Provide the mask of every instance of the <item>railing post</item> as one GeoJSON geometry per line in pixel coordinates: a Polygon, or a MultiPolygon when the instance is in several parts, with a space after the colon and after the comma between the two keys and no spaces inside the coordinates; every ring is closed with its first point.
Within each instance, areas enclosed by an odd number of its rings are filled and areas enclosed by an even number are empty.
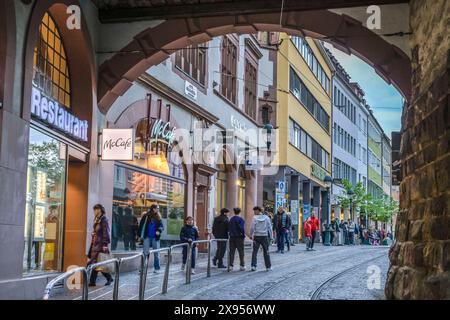
{"type": "Polygon", "coordinates": [[[148,266],[150,254],[150,251],[149,254],[145,256],[145,264],[143,272],[143,290],[145,294],[146,283],[147,283],[148,266]]]}
{"type": "Polygon", "coordinates": [[[145,264],[146,258],[145,260],[145,256],[142,252],[140,265],[139,284],[139,300],[144,300],[145,290],[145,283],[144,272],[145,264]]]}
{"type": "Polygon", "coordinates": [[[212,240],[210,239],[208,243],[208,253],[207,270],[207,277],[211,277],[211,248],[212,240]]]}
{"type": "Polygon", "coordinates": [[[191,259],[192,243],[189,243],[187,247],[187,256],[185,270],[186,268],[186,284],[190,284],[191,278],[191,259]]]}
{"type": "Polygon", "coordinates": [[[230,259],[231,261],[230,257],[231,255],[230,248],[230,243],[229,239],[226,240],[227,256],[227,272],[230,272],[230,259]]]}
{"type": "Polygon", "coordinates": [[[169,278],[170,266],[172,258],[172,251],[170,247],[169,246],[167,253],[168,251],[167,257],[167,261],[164,275],[163,282],[162,290],[162,294],[166,294],[168,291],[168,284],[169,278]]]}
{"type": "Polygon", "coordinates": [[[88,279],[88,273],[86,269],[87,268],[84,268],[82,274],[83,272],[83,279],[82,296],[82,300],[88,300],[88,291],[89,293],[88,286],[89,277],[88,279]]]}
{"type": "Polygon", "coordinates": [[[118,300],[119,287],[120,275],[120,264],[121,266],[120,260],[116,259],[114,262],[115,270],[115,275],[113,293],[113,300],[118,300]]]}

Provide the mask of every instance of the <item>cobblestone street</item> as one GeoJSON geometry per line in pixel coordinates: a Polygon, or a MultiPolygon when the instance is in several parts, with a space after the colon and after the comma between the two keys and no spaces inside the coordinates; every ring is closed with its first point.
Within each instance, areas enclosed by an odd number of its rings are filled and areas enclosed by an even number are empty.
{"type": "MultiPolygon", "coordinates": [[[[171,299],[194,300],[255,300],[326,299],[375,300],[384,299],[384,286],[388,265],[388,247],[353,246],[335,247],[325,247],[319,244],[315,247],[316,251],[310,252],[306,251],[304,244],[293,246],[290,251],[283,254],[275,253],[275,246],[271,246],[272,271],[265,271],[261,251],[258,257],[258,269],[255,273],[250,271],[251,248],[246,249],[246,261],[247,271],[243,272],[235,270],[231,273],[212,267],[211,278],[206,277],[206,259],[200,259],[196,269],[196,274],[192,276],[190,285],[184,284],[185,278],[179,263],[172,263],[167,294],[161,294],[162,279],[164,275],[162,271],[158,274],[153,274],[149,267],[145,296],[145,300],[171,299]],[[380,272],[379,283],[381,287],[369,290],[367,284],[369,275],[368,266],[380,272]]],[[[120,274],[119,300],[134,300],[138,298],[138,272],[130,272],[120,274]]],[[[89,290],[89,299],[96,300],[107,300],[112,298],[112,287],[103,287],[104,278],[99,274],[98,286],[89,290]]],[[[81,295],[78,289],[64,293],[55,293],[52,299],[81,299],[81,295]]],[[[164,270],[165,264],[160,267],[164,270]]]]}

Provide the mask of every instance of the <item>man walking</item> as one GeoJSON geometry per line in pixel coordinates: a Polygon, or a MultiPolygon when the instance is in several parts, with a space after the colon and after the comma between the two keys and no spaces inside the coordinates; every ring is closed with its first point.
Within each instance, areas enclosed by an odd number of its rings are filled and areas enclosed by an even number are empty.
{"type": "Polygon", "coordinates": [[[354,240],[355,228],[355,224],[350,218],[348,221],[348,233],[349,245],[354,245],[354,240]]]}
{"type": "MultiPolygon", "coordinates": [[[[227,216],[229,210],[226,208],[222,208],[219,216],[215,217],[213,222],[212,233],[216,239],[228,239],[229,225],[229,220],[227,216]]],[[[223,258],[225,254],[226,248],[226,241],[217,241],[217,248],[215,256],[213,259],[213,265],[217,265],[218,262],[218,268],[222,269],[227,267],[223,263],[223,258]]]]}
{"type": "Polygon", "coordinates": [[[319,221],[315,216],[314,212],[312,212],[310,217],[311,225],[311,243],[310,250],[314,251],[313,247],[317,233],[320,230],[319,221]]]}
{"type": "Polygon", "coordinates": [[[257,265],[257,254],[260,246],[262,247],[263,251],[265,265],[267,271],[271,271],[271,264],[269,252],[269,242],[272,237],[272,225],[269,217],[262,214],[262,210],[259,206],[253,207],[254,215],[250,231],[250,236],[253,241],[253,247],[251,267],[251,271],[256,271],[257,265]]]}
{"type": "Polygon", "coordinates": [[[229,271],[233,271],[233,266],[235,254],[236,248],[239,254],[240,266],[240,271],[245,271],[244,249],[245,229],[245,223],[244,219],[239,216],[241,212],[241,208],[233,208],[234,216],[229,220],[230,254],[230,258],[229,256],[230,262],[229,271]]]}
{"type": "Polygon", "coordinates": [[[291,220],[289,216],[287,215],[284,207],[279,207],[277,213],[274,218],[274,226],[276,230],[277,240],[277,246],[278,248],[277,253],[284,253],[284,247],[286,241],[288,249],[289,252],[290,246],[290,245],[288,237],[289,230],[291,226],[291,220]]]}

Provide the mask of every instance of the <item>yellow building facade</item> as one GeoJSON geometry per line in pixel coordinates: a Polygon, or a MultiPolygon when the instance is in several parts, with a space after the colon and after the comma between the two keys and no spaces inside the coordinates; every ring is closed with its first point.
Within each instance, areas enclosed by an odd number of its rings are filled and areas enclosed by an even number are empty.
{"type": "Polygon", "coordinates": [[[333,75],[333,67],[320,42],[310,38],[293,37],[286,34],[280,34],[280,44],[277,56],[277,97],[276,124],[279,137],[277,141],[278,162],[279,170],[275,176],[266,178],[265,187],[265,196],[270,199],[270,189],[272,188],[275,212],[280,205],[284,205],[291,214],[293,224],[297,226],[295,232],[301,239],[303,221],[313,212],[324,222],[326,211],[326,194],[327,190],[324,181],[326,175],[331,176],[332,130],[331,80],[333,75]],[[279,183],[284,181],[286,187],[282,190],[278,188],[279,183]]]}

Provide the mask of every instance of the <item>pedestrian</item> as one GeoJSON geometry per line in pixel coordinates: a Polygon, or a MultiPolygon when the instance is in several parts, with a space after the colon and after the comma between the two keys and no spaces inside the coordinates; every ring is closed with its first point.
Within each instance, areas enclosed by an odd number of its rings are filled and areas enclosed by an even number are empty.
{"type": "Polygon", "coordinates": [[[332,219],[330,225],[330,242],[332,246],[335,245],[336,237],[336,231],[337,233],[335,221],[336,220],[332,219]]]}
{"type": "MultiPolygon", "coordinates": [[[[199,239],[198,229],[194,226],[194,222],[193,217],[187,216],[184,220],[184,225],[181,229],[180,234],[180,239],[182,243],[191,243],[199,239]]],[[[195,274],[196,250],[196,244],[193,244],[191,248],[191,274],[195,274]]],[[[186,265],[188,248],[184,245],[182,252],[182,263],[181,270],[184,271],[186,265]]]]}
{"type": "Polygon", "coordinates": [[[291,218],[287,215],[284,207],[280,206],[278,209],[277,213],[274,218],[274,226],[276,231],[277,239],[277,249],[278,247],[277,253],[284,253],[285,242],[287,244],[288,252],[290,249],[290,245],[288,237],[289,230],[291,226],[291,218]]]}
{"type": "Polygon", "coordinates": [[[322,225],[321,234],[322,239],[322,243],[325,243],[326,226],[326,225],[325,221],[322,225]]]}
{"type": "Polygon", "coordinates": [[[233,266],[235,254],[236,248],[239,254],[240,266],[240,271],[245,271],[244,249],[245,229],[245,223],[244,219],[239,216],[241,212],[241,208],[233,208],[234,215],[229,221],[229,238],[230,254],[229,258],[230,260],[229,271],[233,271],[233,266]]]}
{"type": "Polygon", "coordinates": [[[304,224],[304,230],[306,246],[306,250],[309,251],[311,250],[312,229],[311,226],[311,219],[312,218],[308,217],[304,224]]]}
{"type": "MultiPolygon", "coordinates": [[[[227,215],[230,211],[226,208],[222,208],[219,216],[215,217],[213,222],[212,233],[216,239],[228,239],[229,225],[229,220],[227,215]]],[[[213,266],[217,265],[219,269],[227,268],[223,263],[223,258],[225,254],[226,248],[226,241],[217,241],[217,248],[216,253],[213,259],[213,266]]]]}
{"type": "Polygon", "coordinates": [[[253,209],[254,215],[250,231],[250,237],[253,241],[253,246],[251,267],[251,271],[256,271],[257,265],[257,254],[260,246],[262,247],[265,265],[267,271],[272,270],[271,266],[271,262],[269,252],[269,242],[272,237],[272,226],[270,218],[267,216],[262,214],[262,209],[256,205],[253,209]]]}
{"type": "MultiPolygon", "coordinates": [[[[93,231],[91,235],[91,242],[87,257],[88,257],[88,266],[94,264],[98,262],[100,253],[108,254],[110,253],[108,247],[110,243],[110,233],[108,221],[106,214],[105,208],[100,204],[96,204],[93,208],[94,212],[94,216],[93,231]]],[[[96,286],[98,271],[94,268],[91,272],[89,286],[96,286]]],[[[102,271],[103,276],[107,279],[105,286],[109,286],[113,281],[113,279],[110,273],[104,272],[102,271]]]]}
{"type": "Polygon", "coordinates": [[[311,223],[311,244],[310,249],[312,250],[316,250],[313,248],[316,236],[320,229],[319,222],[318,218],[316,218],[314,212],[312,212],[310,217],[311,223]]]}
{"type": "Polygon", "coordinates": [[[114,251],[117,249],[117,245],[119,240],[121,236],[121,218],[119,215],[119,209],[123,209],[114,205],[113,210],[112,218],[111,235],[112,240],[111,245],[111,250],[114,251]]]}
{"type": "Polygon", "coordinates": [[[124,247],[125,251],[132,250],[136,250],[136,229],[137,219],[134,217],[133,212],[131,207],[128,207],[124,209],[124,215],[122,219],[122,229],[123,233],[124,247]]]}
{"type": "Polygon", "coordinates": [[[350,219],[348,219],[348,244],[350,245],[354,245],[354,239],[355,223],[350,219]]]}
{"type": "MultiPolygon", "coordinates": [[[[144,255],[148,258],[150,249],[151,246],[153,250],[160,249],[160,238],[164,229],[164,226],[161,219],[161,215],[159,213],[159,207],[156,203],[150,206],[149,212],[144,213],[141,219],[138,232],[141,239],[143,239],[143,251],[144,255]]],[[[160,269],[160,256],[159,252],[154,252],[154,273],[158,273],[160,269]]]]}

